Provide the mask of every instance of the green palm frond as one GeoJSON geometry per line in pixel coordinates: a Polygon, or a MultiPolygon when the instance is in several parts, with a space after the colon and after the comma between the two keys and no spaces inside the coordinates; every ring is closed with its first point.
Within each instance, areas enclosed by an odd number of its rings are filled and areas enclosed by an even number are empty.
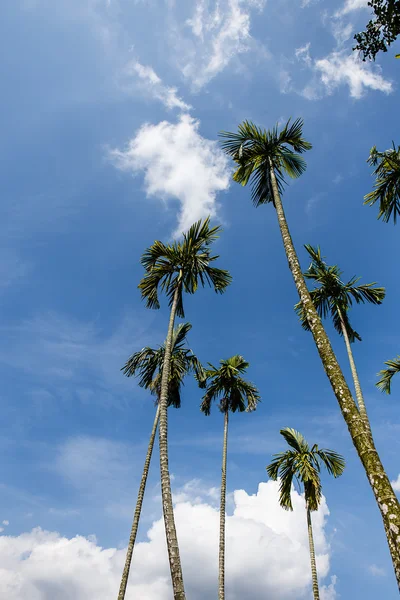
{"type": "Polygon", "coordinates": [[[280,432],[291,449],[275,455],[270,463],[266,468],[268,474],[271,479],[280,481],[279,492],[279,503],[285,510],[293,510],[291,495],[293,479],[298,480],[303,486],[307,507],[312,511],[317,511],[323,494],[320,479],[320,464],[324,465],[329,473],[335,477],[340,476],[343,472],[345,464],[343,457],[334,451],[326,449],[319,449],[316,444],[311,448],[302,434],[291,428],[284,428],[280,432]]]}
{"type": "Polygon", "coordinates": [[[184,318],[183,292],[194,294],[200,285],[209,285],[218,293],[223,293],[232,280],[228,271],[214,267],[213,263],[220,257],[216,255],[212,256],[210,246],[218,237],[221,230],[219,226],[211,227],[209,217],[203,221],[199,219],[183,236],[183,241],[166,245],[159,241],[154,242],[154,244],[144,252],[141,261],[146,273],[138,286],[140,290],[148,308],[156,309],[160,308],[158,295],[160,290],[167,295],[170,307],[177,289],[179,293],[178,298],[177,315],[184,318]]]}
{"type": "Polygon", "coordinates": [[[255,410],[260,398],[259,392],[255,385],[239,376],[247,371],[249,364],[241,355],[236,355],[225,360],[221,360],[219,369],[210,364],[208,369],[206,369],[205,373],[207,381],[206,393],[203,397],[200,409],[206,415],[210,414],[212,402],[216,400],[220,400],[220,408],[224,413],[227,409],[232,412],[241,412],[245,411],[249,412],[255,410]]]}
{"type": "MultiPolygon", "coordinates": [[[[181,323],[173,331],[172,343],[171,364],[168,393],[168,406],[173,406],[179,409],[181,402],[181,398],[180,394],[185,376],[192,373],[199,382],[200,388],[205,380],[205,372],[200,362],[190,349],[185,346],[185,340],[188,333],[192,327],[190,323],[181,323]]],[[[135,353],[130,357],[122,368],[123,373],[129,377],[135,376],[138,377],[138,385],[145,388],[152,394],[158,398],[161,390],[161,376],[164,362],[165,350],[165,341],[163,345],[156,349],[146,347],[135,353]]]]}
{"type": "Polygon", "coordinates": [[[277,125],[270,130],[260,128],[250,121],[243,121],[238,127],[237,133],[223,131],[219,134],[222,139],[221,143],[222,149],[238,164],[233,176],[233,180],[244,186],[250,182],[252,199],[255,206],[274,201],[270,177],[270,165],[274,170],[280,195],[283,191],[285,183],[285,174],[292,178],[298,178],[305,170],[306,164],[301,154],[313,146],[302,137],[303,119],[297,119],[292,123],[290,119],[279,133],[277,125]]]}
{"type": "Polygon", "coordinates": [[[380,391],[390,394],[391,392],[391,382],[392,378],[395,374],[400,372],[400,355],[395,358],[384,363],[389,368],[381,370],[377,375],[380,376],[380,380],[376,384],[376,385],[380,391]]]}
{"type": "MultiPolygon", "coordinates": [[[[304,245],[311,259],[309,267],[304,273],[305,278],[314,282],[316,287],[309,292],[314,305],[321,319],[331,316],[334,327],[339,334],[343,336],[342,321],[347,332],[350,343],[361,340],[360,335],[355,331],[350,322],[348,312],[354,302],[358,304],[367,302],[376,305],[380,305],[385,297],[385,288],[376,286],[376,282],[357,285],[361,278],[355,276],[346,283],[342,279],[342,272],[337,265],[330,266],[326,263],[319,247],[314,247],[310,245],[304,245]]],[[[301,301],[294,306],[304,330],[310,330],[307,316],[301,301]]]]}
{"type": "Polygon", "coordinates": [[[393,147],[387,151],[381,152],[377,151],[375,145],[371,150],[367,162],[372,166],[376,167],[372,174],[376,177],[373,191],[364,196],[364,204],[368,205],[372,205],[379,201],[379,206],[378,219],[382,218],[383,222],[389,222],[392,218],[395,225],[400,212],[400,146],[396,147],[393,142],[393,147]]]}

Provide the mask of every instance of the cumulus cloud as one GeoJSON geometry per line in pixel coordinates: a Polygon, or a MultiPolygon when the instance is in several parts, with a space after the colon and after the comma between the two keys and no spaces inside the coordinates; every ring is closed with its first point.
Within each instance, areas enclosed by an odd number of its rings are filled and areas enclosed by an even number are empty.
{"type": "Polygon", "coordinates": [[[131,61],[125,68],[122,74],[124,78],[121,83],[122,87],[129,90],[132,84],[130,80],[134,79],[134,88],[139,87],[146,95],[159,101],[168,109],[178,109],[185,112],[190,110],[192,107],[181,99],[178,95],[176,88],[165,85],[159,76],[155,72],[152,67],[143,65],[137,61],[131,61]],[[127,81],[125,78],[129,78],[127,81]]]}
{"type": "MultiPolygon", "coordinates": [[[[239,600],[246,597],[259,600],[270,597],[276,600],[296,600],[310,596],[310,569],[304,499],[293,491],[294,513],[283,511],[278,504],[278,483],[260,483],[257,494],[249,495],[241,489],[234,492],[234,513],[227,517],[227,543],[226,566],[227,600],[239,600]]],[[[15,537],[0,535],[0,600],[54,600],[107,600],[116,596],[126,551],[99,547],[94,536],[66,538],[57,533],[37,528],[15,537]]],[[[176,503],[176,520],[187,592],[193,600],[201,600],[215,596],[217,588],[217,565],[219,518],[218,509],[199,498],[176,503]]],[[[151,527],[146,541],[138,544],[135,550],[128,593],[142,600],[172,600],[163,519],[158,519],[151,527]]],[[[320,580],[327,576],[329,569],[329,551],[324,532],[325,519],[329,512],[324,500],[320,512],[313,514],[317,562],[320,580]]],[[[321,599],[331,600],[335,598],[335,577],[321,590],[321,599]]]]}
{"type": "Polygon", "coordinates": [[[400,473],[395,481],[394,479],[391,483],[394,490],[400,492],[400,473]]]}
{"type": "Polygon", "coordinates": [[[261,10],[264,5],[264,0],[222,0],[213,2],[213,8],[209,8],[210,3],[206,0],[200,0],[196,5],[194,14],[186,23],[192,34],[190,41],[183,39],[179,45],[186,49],[184,59],[181,64],[182,72],[192,83],[195,89],[200,89],[225,68],[235,56],[248,51],[252,45],[252,37],[250,32],[251,24],[251,12],[254,8],[261,10]]]}
{"type": "Polygon", "coordinates": [[[331,94],[340,86],[347,85],[352,98],[360,99],[367,89],[378,90],[388,94],[392,92],[392,83],[383,77],[379,66],[361,61],[356,54],[347,55],[342,51],[333,51],[323,59],[313,59],[310,54],[310,45],[309,43],[295,51],[295,55],[298,61],[302,62],[307,68],[314,72],[314,79],[301,90],[301,95],[311,100],[318,99],[331,94]]]}
{"type": "Polygon", "coordinates": [[[229,171],[227,159],[216,142],[203,138],[199,132],[199,122],[188,115],[182,115],[177,123],[163,121],[155,125],[151,124],[144,124],[123,150],[111,150],[111,157],[117,167],[133,173],[144,172],[144,184],[147,195],[166,200],[174,199],[180,203],[177,229],[174,235],[178,236],[194,222],[209,215],[214,216],[217,211],[216,194],[229,188],[229,171]]]}

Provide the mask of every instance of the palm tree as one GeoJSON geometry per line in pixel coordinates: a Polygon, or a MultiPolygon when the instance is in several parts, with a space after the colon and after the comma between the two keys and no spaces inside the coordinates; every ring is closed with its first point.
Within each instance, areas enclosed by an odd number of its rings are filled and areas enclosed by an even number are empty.
{"type": "MultiPolygon", "coordinates": [[[[303,273],[306,278],[313,281],[319,286],[309,292],[314,305],[321,319],[330,315],[337,332],[344,338],[354,383],[359,411],[370,429],[370,425],[351,346],[356,340],[361,341],[361,337],[352,327],[349,320],[348,313],[354,301],[358,304],[368,302],[375,305],[381,304],[385,296],[385,289],[381,287],[375,287],[375,282],[367,284],[357,285],[360,279],[355,277],[346,283],[341,280],[342,272],[337,265],[328,266],[321,255],[320,247],[315,248],[310,245],[304,245],[311,258],[311,263],[307,270],[303,273]]],[[[307,330],[310,329],[301,301],[294,306],[301,320],[303,328],[307,330]]]]}
{"type": "MultiPolygon", "coordinates": [[[[124,600],[127,586],[130,568],[141,512],[148,475],[159,418],[159,397],[162,371],[165,353],[165,343],[156,349],[146,347],[132,355],[121,370],[129,377],[134,376],[139,377],[138,385],[149,390],[156,398],[156,413],[151,433],[142,476],[139,488],[138,495],[128,547],[118,596],[118,600],[124,600]]],[[[205,381],[205,374],[201,364],[191,350],[185,346],[185,339],[192,326],[188,323],[181,323],[173,330],[171,349],[171,365],[168,392],[168,405],[180,409],[181,401],[181,388],[185,376],[193,372],[201,387],[205,381]]]]}
{"type": "Polygon", "coordinates": [[[392,360],[386,361],[385,364],[389,368],[381,370],[378,374],[381,378],[376,384],[376,385],[382,392],[386,392],[387,394],[391,394],[391,380],[394,375],[400,371],[400,355],[392,360]]]}
{"type": "Polygon", "coordinates": [[[376,499],[387,532],[389,532],[388,541],[397,580],[400,588],[400,504],[393,490],[375,447],[369,428],[360,414],[337,360],[328,337],[309,293],[289,230],[284,211],[281,198],[285,182],[285,173],[294,178],[298,177],[305,171],[306,165],[301,153],[311,148],[311,144],[304,139],[302,134],[303,120],[298,119],[291,123],[290,119],[279,133],[277,126],[268,131],[255,126],[252,122],[245,121],[238,127],[238,133],[222,132],[220,136],[224,139],[222,146],[227,154],[233,158],[237,166],[233,179],[244,186],[250,181],[252,189],[252,199],[255,206],[272,203],[276,211],[281,235],[289,266],[325,371],[328,377],[357,452],[359,456],[376,499]]]}
{"type": "Polygon", "coordinates": [[[166,293],[169,301],[170,314],[160,386],[159,403],[159,441],[162,503],[171,576],[175,600],[185,600],[185,595],[180,557],[174,517],[168,462],[168,442],[167,438],[168,426],[167,418],[168,388],[171,366],[172,337],[174,328],[175,316],[184,317],[183,292],[194,294],[200,284],[204,287],[206,283],[218,293],[223,293],[231,281],[231,275],[226,271],[212,266],[219,256],[212,256],[210,246],[219,236],[220,226],[210,228],[210,218],[196,222],[183,236],[183,240],[168,245],[156,240],[153,245],[146,250],[141,259],[145,274],[139,285],[140,290],[148,308],[159,309],[158,289],[166,293]]]}
{"type": "Polygon", "coordinates": [[[318,510],[322,497],[322,490],[320,478],[320,467],[321,463],[325,466],[328,472],[336,478],[342,474],[345,466],[344,458],[332,450],[320,449],[316,443],[311,448],[301,433],[291,428],[286,428],[279,431],[291,448],[290,450],[274,455],[273,461],[267,467],[268,476],[275,481],[280,477],[279,496],[280,505],[286,510],[293,510],[291,499],[292,483],[294,477],[303,488],[305,498],[311,565],[313,594],[315,600],[319,600],[319,591],[312,529],[311,512],[318,510]]]}
{"type": "Polygon", "coordinates": [[[383,218],[383,222],[389,222],[392,217],[395,225],[398,214],[400,216],[400,146],[396,147],[393,141],[392,148],[383,152],[377,151],[376,146],[373,146],[367,161],[369,165],[376,167],[372,174],[376,176],[374,190],[364,197],[364,204],[372,205],[379,200],[379,208],[378,219],[383,218]]]}
{"type": "Polygon", "coordinates": [[[219,407],[224,416],[224,429],[222,463],[221,491],[220,496],[220,527],[219,550],[219,600],[225,600],[225,516],[226,494],[226,475],[228,428],[228,411],[235,412],[252,411],[256,409],[257,403],[260,399],[259,392],[255,386],[241,377],[246,371],[249,365],[241,355],[235,355],[225,360],[221,360],[219,369],[209,363],[210,368],[206,370],[207,388],[201,406],[201,411],[209,416],[213,400],[221,400],[219,407]]]}

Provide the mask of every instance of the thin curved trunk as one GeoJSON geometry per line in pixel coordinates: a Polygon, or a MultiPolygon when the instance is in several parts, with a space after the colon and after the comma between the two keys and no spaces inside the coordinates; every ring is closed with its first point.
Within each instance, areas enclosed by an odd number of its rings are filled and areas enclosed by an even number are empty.
{"type": "Polygon", "coordinates": [[[175,292],[171,308],[167,337],[165,345],[165,350],[161,382],[159,426],[159,442],[161,485],[163,512],[170,568],[174,596],[174,600],[186,600],[177,536],[174,517],[168,460],[168,425],[167,416],[168,394],[168,386],[171,364],[172,342],[174,323],[180,290],[179,285],[175,292]]]}
{"type": "Polygon", "coordinates": [[[358,375],[352,351],[350,342],[345,324],[342,317],[341,312],[339,308],[337,308],[338,312],[340,318],[342,331],[345,342],[349,360],[351,370],[356,394],[356,398],[360,414],[363,418],[370,432],[371,430],[368,414],[367,413],[365,404],[358,375]]]}
{"type": "Polygon", "coordinates": [[[219,600],[225,600],[225,521],[226,499],[226,476],[227,454],[228,430],[228,410],[226,409],[224,413],[224,433],[223,444],[222,467],[221,483],[220,502],[220,525],[219,548],[219,592],[218,596],[219,600]]]}
{"type": "Polygon", "coordinates": [[[272,163],[270,160],[270,174],[275,206],[283,242],[290,269],[301,301],[305,310],[310,328],[325,371],[328,377],[346,423],[354,445],[362,463],[379,508],[388,538],[388,542],[398,586],[400,590],[400,505],[378,455],[371,433],[357,408],[318,314],[314,306],[304,278],[287,224],[272,163]]]}
{"type": "Polygon", "coordinates": [[[160,408],[158,404],[149,443],[141,480],[139,488],[137,501],[127,551],[124,569],[123,572],[118,596],[118,600],[124,600],[128,581],[129,574],[133,552],[141,513],[143,501],[150,465],[154,444],[159,418],[160,408]]]}
{"type": "Polygon", "coordinates": [[[309,541],[310,557],[311,562],[312,584],[313,594],[314,600],[320,600],[319,593],[318,579],[317,572],[315,554],[312,526],[310,509],[306,506],[307,517],[308,537],[309,541]]]}

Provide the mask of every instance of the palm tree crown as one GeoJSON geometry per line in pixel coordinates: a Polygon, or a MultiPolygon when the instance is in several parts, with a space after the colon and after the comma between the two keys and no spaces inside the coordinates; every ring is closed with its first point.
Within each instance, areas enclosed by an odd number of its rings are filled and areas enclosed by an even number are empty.
{"type": "MultiPolygon", "coordinates": [[[[205,372],[200,362],[190,349],[185,346],[185,338],[192,327],[190,323],[181,323],[174,329],[172,340],[171,369],[169,378],[168,401],[168,406],[173,406],[178,409],[181,404],[181,388],[185,376],[190,373],[194,373],[200,387],[204,387],[205,377],[205,372]]],[[[162,370],[164,362],[165,348],[165,342],[159,348],[153,349],[149,347],[145,347],[131,356],[122,369],[123,373],[129,377],[134,376],[139,376],[138,384],[142,387],[149,389],[152,394],[157,396],[157,403],[160,394],[162,370]]]]}
{"type": "Polygon", "coordinates": [[[279,133],[277,124],[272,130],[266,130],[258,127],[250,121],[245,121],[238,126],[238,133],[221,132],[220,137],[224,139],[221,146],[227,154],[231,156],[238,166],[233,176],[234,180],[244,186],[251,181],[253,203],[257,206],[265,203],[274,202],[270,170],[272,166],[276,176],[279,192],[282,193],[285,182],[284,175],[285,171],[291,178],[298,178],[305,170],[306,164],[300,154],[307,150],[311,149],[312,145],[302,137],[303,119],[296,119],[292,124],[290,118],[279,133]]]}
{"type": "Polygon", "coordinates": [[[276,481],[280,476],[280,505],[286,510],[293,510],[291,498],[291,490],[293,477],[304,486],[306,504],[310,511],[317,511],[323,494],[320,479],[320,473],[321,463],[326,467],[327,471],[336,478],[342,474],[345,466],[344,458],[334,451],[326,449],[320,449],[316,443],[311,448],[301,433],[291,428],[285,428],[280,431],[291,449],[275,455],[273,461],[267,467],[267,471],[270,478],[276,481]]]}
{"type": "Polygon", "coordinates": [[[381,370],[377,375],[380,376],[380,380],[375,384],[382,392],[386,392],[387,394],[391,394],[391,382],[392,378],[395,374],[400,372],[400,355],[392,360],[386,361],[385,364],[389,368],[381,370]]]}
{"type": "MultiPolygon", "coordinates": [[[[385,289],[381,287],[374,287],[376,282],[360,285],[356,285],[361,278],[354,277],[346,283],[341,280],[342,272],[337,265],[330,266],[324,261],[319,247],[314,248],[310,245],[304,245],[311,258],[311,263],[304,275],[307,279],[312,280],[319,286],[310,291],[312,301],[320,317],[325,318],[330,314],[336,331],[343,336],[342,322],[346,329],[350,342],[357,340],[361,341],[360,335],[352,328],[348,316],[348,312],[354,301],[358,304],[367,302],[377,305],[381,304],[385,296],[385,289]]],[[[295,309],[301,320],[304,329],[311,330],[304,312],[303,306],[300,302],[295,305],[295,309]]]]}
{"type": "Polygon", "coordinates": [[[376,176],[376,180],[373,191],[367,194],[364,198],[364,204],[372,205],[379,200],[379,208],[378,219],[382,218],[384,222],[389,222],[392,217],[395,225],[398,214],[400,216],[400,146],[396,147],[393,141],[393,147],[383,152],[378,152],[375,145],[371,150],[367,162],[372,166],[376,167],[372,174],[376,176]]]}
{"type": "Polygon", "coordinates": [[[206,415],[210,414],[212,400],[221,399],[220,410],[223,412],[229,411],[234,412],[252,411],[256,409],[257,402],[260,401],[260,396],[256,387],[251,383],[243,379],[241,376],[247,369],[249,364],[241,355],[235,355],[228,359],[219,361],[221,366],[218,369],[209,363],[210,368],[205,370],[206,378],[211,381],[207,386],[207,390],[203,398],[201,405],[201,411],[206,415]]]}
{"type": "Polygon", "coordinates": [[[159,309],[158,288],[166,292],[169,299],[169,305],[172,306],[174,295],[178,289],[177,316],[184,317],[182,290],[192,295],[197,289],[200,283],[203,287],[207,282],[216,292],[223,293],[232,280],[228,271],[213,267],[212,263],[220,257],[211,255],[210,245],[219,237],[220,227],[218,226],[211,228],[209,217],[203,221],[200,220],[191,226],[187,233],[183,233],[183,241],[167,245],[160,241],[155,241],[153,245],[146,250],[141,259],[142,264],[146,271],[145,275],[138,286],[140,290],[148,308],[159,309]]]}

